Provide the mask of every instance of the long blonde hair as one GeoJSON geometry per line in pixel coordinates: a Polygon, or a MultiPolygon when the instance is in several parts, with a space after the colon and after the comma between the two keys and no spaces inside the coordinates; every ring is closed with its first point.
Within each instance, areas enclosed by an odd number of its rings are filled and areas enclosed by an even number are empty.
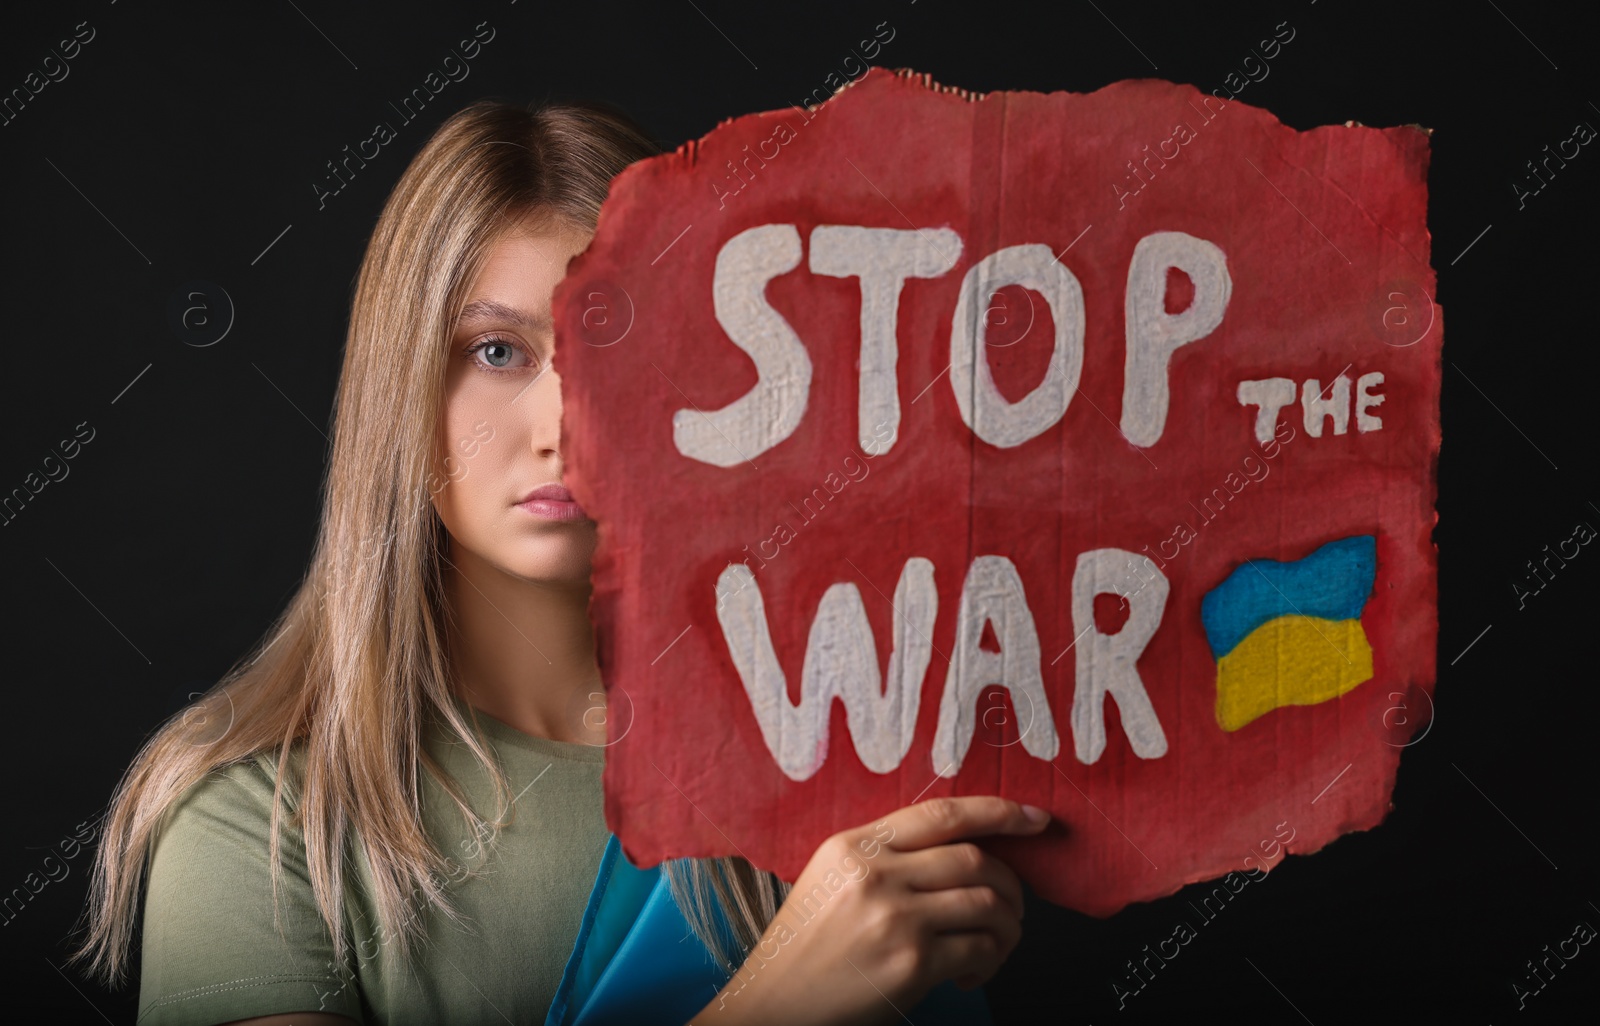
{"type": "MultiPolygon", "coordinates": [[[[338,953],[344,951],[345,846],[359,839],[371,867],[375,902],[383,926],[407,960],[425,930],[411,903],[420,901],[458,918],[442,887],[448,862],[426,834],[420,810],[421,771],[445,787],[473,831],[493,839],[511,807],[510,787],[499,765],[453,703],[441,566],[447,536],[429,501],[451,326],[481,265],[502,231],[530,214],[593,232],[611,179],[628,164],[660,150],[626,115],[597,104],[516,105],[480,100],[445,121],[404,172],[379,216],[359,270],[334,412],[334,427],[319,530],[306,577],[280,617],[207,694],[157,729],[140,750],[112,797],[89,887],[86,937],[71,959],[108,984],[123,979],[150,851],[162,819],[180,796],[212,771],[278,749],[270,850],[273,886],[277,894],[285,790],[294,792],[314,895],[338,953]],[[422,744],[428,716],[443,717],[492,778],[500,807],[492,821],[478,815],[422,744]],[[304,746],[299,779],[284,780],[294,745],[304,746]]],[[[762,935],[788,886],[734,857],[668,861],[663,868],[673,893],[697,935],[730,972],[762,935]],[[715,926],[713,903],[724,912],[735,936],[728,938],[715,926]]]]}

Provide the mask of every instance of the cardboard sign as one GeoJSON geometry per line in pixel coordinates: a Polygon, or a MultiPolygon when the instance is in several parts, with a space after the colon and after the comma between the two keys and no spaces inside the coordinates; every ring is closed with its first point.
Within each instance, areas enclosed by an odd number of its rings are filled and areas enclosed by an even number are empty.
{"type": "Polygon", "coordinates": [[[1090,94],[961,94],[876,68],[821,106],[741,116],[676,152],[633,165],[614,182],[594,240],[557,291],[557,369],[563,379],[568,486],[600,525],[592,607],[611,704],[605,814],[632,862],[738,853],[792,881],[826,836],[932,795],[995,793],[1047,807],[1059,821],[1043,838],[986,840],[1043,898],[1097,915],[1232,871],[1254,872],[1384,818],[1402,749],[1429,717],[1435,666],[1435,495],[1441,332],[1425,219],[1428,134],[1417,127],[1291,129],[1261,110],[1158,80],[1120,82],[1090,94]]]}

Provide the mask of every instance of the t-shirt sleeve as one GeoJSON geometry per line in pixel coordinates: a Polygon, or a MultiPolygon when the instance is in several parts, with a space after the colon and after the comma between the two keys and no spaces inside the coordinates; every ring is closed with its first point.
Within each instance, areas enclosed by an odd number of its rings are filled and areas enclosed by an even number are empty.
{"type": "Polygon", "coordinates": [[[218,770],[189,789],[176,803],[155,843],[145,889],[138,1026],[207,1026],[260,1015],[319,1011],[365,1022],[356,983],[336,971],[332,939],[314,900],[300,831],[284,821],[276,923],[269,854],[274,780],[270,762],[256,758],[218,770]]]}

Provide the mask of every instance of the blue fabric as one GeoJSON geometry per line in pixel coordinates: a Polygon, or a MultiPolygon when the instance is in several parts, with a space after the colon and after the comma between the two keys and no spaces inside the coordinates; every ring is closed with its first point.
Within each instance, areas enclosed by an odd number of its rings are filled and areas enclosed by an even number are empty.
{"type": "Polygon", "coordinates": [[[1247,561],[1202,598],[1201,619],[1213,656],[1220,660],[1261,625],[1278,617],[1293,614],[1338,621],[1358,619],[1373,588],[1376,568],[1375,536],[1359,535],[1328,542],[1300,560],[1284,562],[1262,559],[1247,561]]]}
{"type": "MultiPolygon", "coordinates": [[[[683,1026],[715,997],[731,977],[699,940],[675,903],[660,867],[638,870],[623,856],[616,836],[610,835],[563,978],[545,1021],[550,1026],[683,1026]]],[[[908,1015],[920,1026],[989,1026],[992,1021],[981,989],[964,992],[948,981],[935,988],[908,1015]]],[[[732,933],[718,909],[718,925],[726,935],[732,933]]]]}

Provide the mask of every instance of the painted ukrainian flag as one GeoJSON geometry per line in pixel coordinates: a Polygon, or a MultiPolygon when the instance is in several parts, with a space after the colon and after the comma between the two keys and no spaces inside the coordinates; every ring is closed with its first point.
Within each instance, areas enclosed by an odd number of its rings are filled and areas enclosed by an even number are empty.
{"type": "Polygon", "coordinates": [[[1233,732],[1272,710],[1289,705],[1311,705],[1337,698],[1373,676],[1372,652],[1359,618],[1374,585],[1376,565],[1375,536],[1365,534],[1332,541],[1298,561],[1253,560],[1238,567],[1201,601],[1202,622],[1217,666],[1216,718],[1222,729],[1233,732]]]}

